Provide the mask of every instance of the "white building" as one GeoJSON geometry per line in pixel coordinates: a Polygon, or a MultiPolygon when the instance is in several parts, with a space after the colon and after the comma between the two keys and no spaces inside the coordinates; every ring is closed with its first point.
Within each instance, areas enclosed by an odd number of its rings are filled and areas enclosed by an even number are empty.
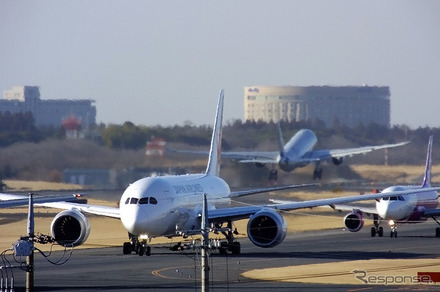
{"type": "Polygon", "coordinates": [[[335,125],[344,125],[350,127],[354,127],[360,124],[366,125],[373,123],[389,127],[390,123],[390,91],[388,86],[342,86],[338,87],[328,86],[309,86],[305,87],[297,86],[248,86],[244,88],[244,112],[245,120],[272,122],[277,122],[281,120],[290,121],[323,121],[327,127],[331,127],[335,125]]]}

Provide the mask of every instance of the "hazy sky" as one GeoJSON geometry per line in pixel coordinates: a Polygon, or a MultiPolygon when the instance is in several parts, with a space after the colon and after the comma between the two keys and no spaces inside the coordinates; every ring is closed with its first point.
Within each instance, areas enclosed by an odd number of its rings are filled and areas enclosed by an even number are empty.
{"type": "Polygon", "coordinates": [[[76,98],[96,100],[97,122],[122,123],[126,121],[146,125],[182,125],[185,120],[197,124],[212,124],[219,90],[225,89],[225,120],[243,119],[244,86],[261,85],[370,85],[391,86],[391,124],[407,124],[413,128],[421,126],[440,126],[440,1],[373,0],[303,1],[290,0],[208,1],[157,1],[65,0],[43,1],[0,0],[0,92],[16,85],[39,85],[42,99],[76,98]]]}

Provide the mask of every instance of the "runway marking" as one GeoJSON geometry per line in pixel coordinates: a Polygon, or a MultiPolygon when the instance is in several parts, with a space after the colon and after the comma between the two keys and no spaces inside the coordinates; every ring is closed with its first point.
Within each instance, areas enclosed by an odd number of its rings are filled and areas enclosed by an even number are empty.
{"type": "MultiPolygon", "coordinates": [[[[196,276],[199,277],[200,273],[200,266],[198,263],[196,266],[192,265],[180,266],[172,266],[154,270],[152,271],[152,275],[160,278],[167,279],[182,279],[190,281],[194,281],[193,277],[189,278],[188,276],[190,276],[194,275],[194,270],[197,269],[196,276]],[[193,272],[191,275],[188,273],[185,275],[188,277],[183,277],[183,273],[179,276],[172,276],[164,275],[166,272],[175,270],[176,271],[184,271],[185,269],[190,270],[193,272]]],[[[270,259],[270,258],[259,259],[245,260],[242,258],[216,258],[218,259],[231,261],[228,264],[230,269],[233,269],[231,262],[235,262],[235,264],[242,265],[251,263],[256,262],[279,261],[279,259],[277,258],[270,259]]],[[[214,263],[214,267],[211,268],[213,271],[221,269],[226,264],[222,261],[223,262],[218,262],[214,263]]],[[[214,281],[223,281],[216,279],[211,279],[214,281]]]]}
{"type": "Polygon", "coordinates": [[[165,271],[172,270],[177,270],[193,268],[195,267],[192,265],[187,265],[189,266],[171,267],[166,267],[161,269],[153,270],[152,273],[155,276],[160,278],[169,279],[180,279],[189,280],[193,281],[195,279],[190,278],[190,279],[182,277],[175,277],[162,275],[161,273],[165,271]]]}

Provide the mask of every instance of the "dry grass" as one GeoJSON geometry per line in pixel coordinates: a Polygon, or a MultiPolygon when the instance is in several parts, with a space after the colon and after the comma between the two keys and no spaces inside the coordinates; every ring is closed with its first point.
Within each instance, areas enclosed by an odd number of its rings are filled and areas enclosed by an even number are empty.
{"type": "Polygon", "coordinates": [[[71,184],[51,182],[41,181],[34,181],[12,180],[4,180],[3,182],[6,186],[6,191],[37,191],[50,190],[54,191],[78,189],[82,189],[84,187],[81,185],[71,184]]]}
{"type": "MultiPolygon", "coordinates": [[[[425,167],[421,165],[421,166],[404,165],[392,166],[363,165],[352,165],[351,168],[360,175],[363,179],[380,182],[384,181],[393,182],[397,184],[420,184],[422,181],[425,167]]],[[[440,183],[440,165],[432,165],[432,183],[440,183]]]]}
{"type": "Polygon", "coordinates": [[[361,285],[366,284],[360,278],[367,279],[368,284],[380,284],[384,285],[386,280],[390,285],[423,285],[412,279],[417,277],[417,272],[440,272],[440,268],[438,264],[438,259],[375,259],[371,260],[361,260],[314,264],[265,269],[257,269],[244,272],[242,276],[249,278],[270,281],[313,283],[326,284],[361,285]],[[363,273],[354,273],[355,270],[365,271],[368,274],[365,278],[363,273]],[[401,278],[405,275],[405,279],[401,278]]]}

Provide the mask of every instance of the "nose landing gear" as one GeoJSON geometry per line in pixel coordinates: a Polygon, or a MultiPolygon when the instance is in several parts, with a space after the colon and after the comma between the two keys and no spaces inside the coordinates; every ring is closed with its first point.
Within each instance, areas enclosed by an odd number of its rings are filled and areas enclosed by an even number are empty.
{"type": "Polygon", "coordinates": [[[147,240],[145,240],[139,241],[139,240],[138,236],[129,233],[129,236],[130,242],[124,242],[123,247],[123,253],[124,255],[131,254],[133,251],[140,256],[147,255],[145,256],[150,256],[151,254],[151,247],[147,245],[147,240]]]}
{"type": "Polygon", "coordinates": [[[392,220],[390,220],[389,223],[391,229],[390,234],[390,238],[397,238],[397,224],[392,220]]]}

